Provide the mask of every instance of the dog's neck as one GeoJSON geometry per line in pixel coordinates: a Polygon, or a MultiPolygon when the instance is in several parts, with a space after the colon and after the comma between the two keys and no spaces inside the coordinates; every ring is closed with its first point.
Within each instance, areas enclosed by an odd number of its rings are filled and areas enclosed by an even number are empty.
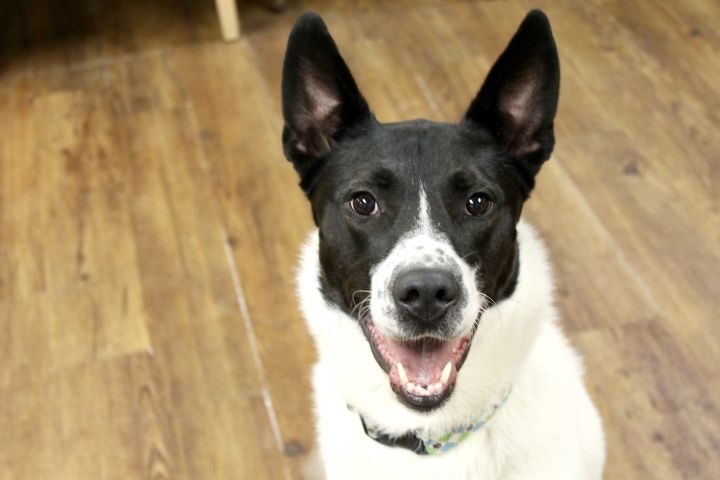
{"type": "MultiPolygon", "coordinates": [[[[389,435],[383,431],[382,427],[369,425],[361,415],[359,415],[360,422],[366,435],[375,441],[389,447],[407,449],[419,455],[438,455],[446,452],[457,446],[475,432],[483,428],[495,415],[498,410],[504,405],[512,391],[512,387],[506,387],[498,400],[488,407],[484,413],[475,421],[461,424],[449,430],[440,436],[426,435],[416,431],[409,431],[402,435],[389,435]]],[[[348,405],[350,412],[355,410],[348,405]]]]}

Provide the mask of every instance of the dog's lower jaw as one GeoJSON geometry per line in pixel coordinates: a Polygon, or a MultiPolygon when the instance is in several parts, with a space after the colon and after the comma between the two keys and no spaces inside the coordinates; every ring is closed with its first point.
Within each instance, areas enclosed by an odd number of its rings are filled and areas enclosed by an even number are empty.
{"type": "Polygon", "coordinates": [[[384,336],[368,317],[359,322],[376,362],[387,375],[392,390],[397,396],[398,400],[409,408],[424,412],[429,412],[442,406],[452,395],[459,371],[466,358],[476,328],[458,338],[448,339],[425,338],[409,342],[398,341],[384,336]],[[421,356],[426,356],[432,361],[425,361],[421,356]],[[420,362],[420,368],[415,368],[420,362]]]}
{"type": "Polygon", "coordinates": [[[305,245],[298,283],[301,305],[320,356],[314,375],[314,383],[319,443],[329,478],[392,478],[393,469],[398,467],[396,478],[408,478],[412,471],[417,478],[525,478],[519,470],[514,477],[505,476],[519,465],[554,465],[554,457],[565,458],[564,450],[582,448],[576,456],[589,466],[587,472],[578,475],[576,469],[565,475],[560,462],[542,478],[600,478],[604,452],[602,432],[597,415],[582,385],[582,369],[576,353],[571,349],[555,324],[556,313],[552,303],[552,281],[544,250],[530,227],[521,222],[517,227],[520,247],[520,270],[517,287],[512,297],[484,313],[453,393],[445,404],[429,413],[414,411],[401,404],[390,387],[387,374],[376,363],[359,324],[339,309],[327,303],[318,290],[317,235],[313,234],[305,245]],[[471,420],[488,406],[509,383],[514,385],[512,396],[488,426],[451,452],[422,463],[414,453],[377,444],[364,434],[357,413],[348,411],[349,404],[367,420],[391,435],[401,435],[411,430],[439,436],[457,425],[471,420]],[[583,412],[578,418],[572,416],[575,411],[583,412]]]}

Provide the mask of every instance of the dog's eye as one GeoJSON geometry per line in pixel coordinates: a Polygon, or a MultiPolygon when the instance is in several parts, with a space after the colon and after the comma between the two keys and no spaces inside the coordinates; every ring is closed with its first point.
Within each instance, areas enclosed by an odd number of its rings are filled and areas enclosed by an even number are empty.
{"type": "Polygon", "coordinates": [[[488,196],[482,193],[475,193],[469,197],[466,203],[465,209],[467,214],[474,216],[480,216],[488,212],[492,206],[492,202],[488,196]]]}
{"type": "Polygon", "coordinates": [[[369,192],[360,192],[355,194],[350,202],[351,209],[357,213],[364,216],[379,214],[379,209],[375,199],[369,192]]]}

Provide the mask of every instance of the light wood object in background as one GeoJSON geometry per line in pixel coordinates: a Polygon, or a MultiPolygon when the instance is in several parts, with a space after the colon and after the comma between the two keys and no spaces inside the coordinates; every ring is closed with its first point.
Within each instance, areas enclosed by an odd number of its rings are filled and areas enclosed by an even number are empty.
{"type": "Polygon", "coordinates": [[[240,35],[240,24],[237,9],[236,0],[215,0],[216,7],[221,27],[222,34],[225,41],[232,41],[238,39],[240,35]]]}
{"type": "MultiPolygon", "coordinates": [[[[241,29],[238,13],[237,4],[237,0],[215,0],[217,13],[220,23],[223,39],[228,42],[236,40],[240,37],[241,29]]],[[[266,0],[268,7],[277,13],[284,8],[286,4],[285,0],[266,0]]]]}

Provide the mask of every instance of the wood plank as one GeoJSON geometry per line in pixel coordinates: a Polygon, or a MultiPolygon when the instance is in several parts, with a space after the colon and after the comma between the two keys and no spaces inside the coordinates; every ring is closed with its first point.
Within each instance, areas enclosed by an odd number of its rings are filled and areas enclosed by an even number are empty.
{"type": "Polygon", "coordinates": [[[118,2],[114,0],[75,0],[60,3],[49,0],[30,0],[22,2],[5,2],[0,20],[0,74],[11,76],[31,76],[65,73],[87,68],[101,68],[110,61],[127,61],[139,56],[160,54],[164,49],[218,39],[219,29],[213,3],[205,0],[182,0],[118,2]]]}
{"type": "Polygon", "coordinates": [[[295,173],[283,158],[279,146],[279,121],[264,101],[265,87],[253,72],[246,44],[242,41],[227,48],[207,47],[200,60],[193,55],[179,55],[171,61],[175,72],[185,72],[186,87],[193,104],[195,128],[200,135],[210,177],[227,232],[253,331],[253,341],[257,340],[259,358],[280,429],[282,449],[294,458],[295,469],[312,446],[312,423],[309,390],[309,365],[313,356],[312,346],[298,311],[294,293],[293,267],[297,257],[297,247],[310,228],[309,210],[296,183],[295,173]]]}
{"type": "MultiPolygon", "coordinates": [[[[717,358],[718,327],[712,320],[717,312],[720,290],[714,278],[720,269],[720,233],[719,198],[713,181],[720,147],[717,143],[718,123],[702,113],[694,117],[700,133],[694,135],[681,124],[679,129],[673,105],[680,85],[666,81],[667,76],[654,67],[636,72],[620,70],[625,56],[646,57],[652,62],[657,60],[640,49],[629,39],[623,43],[622,55],[612,49],[595,53],[603,58],[600,62],[577,62],[571,66],[575,77],[580,79],[581,103],[569,106],[578,117],[587,112],[581,104],[592,104],[592,110],[603,118],[608,131],[595,131],[575,136],[568,145],[576,159],[590,154],[604,160],[605,168],[589,169],[585,161],[564,164],[596,212],[601,212],[607,227],[653,294],[657,307],[671,322],[676,333],[688,337],[689,353],[696,356],[699,367],[711,369],[716,374],[717,361],[707,363],[703,358],[717,358]],[[600,104],[601,92],[609,91],[610,83],[602,85],[597,76],[608,66],[619,73],[619,80],[633,95],[633,99],[608,97],[608,102],[600,104]],[[656,105],[655,113],[649,115],[645,105],[656,105]],[[667,132],[660,137],[656,132],[667,132]]],[[[569,48],[585,51],[598,39],[590,30],[582,34],[572,33],[578,40],[569,48]]],[[[695,95],[690,86],[683,91],[682,104],[691,106],[703,103],[705,97],[695,95]]],[[[694,56],[711,71],[717,64],[701,50],[695,53],[688,50],[685,58],[694,56]]],[[[582,25],[582,13],[571,12],[571,20],[562,25],[582,25]]],[[[586,54],[575,52],[574,59],[589,58],[586,54]]],[[[622,32],[622,28],[615,25],[612,30],[622,32]]],[[[669,55],[663,61],[672,62],[669,55]]]]}
{"type": "MultiPolygon", "coordinates": [[[[211,475],[221,479],[239,474],[256,478],[280,478],[285,475],[265,405],[265,398],[245,332],[225,252],[226,229],[212,213],[215,207],[185,99],[174,86],[160,62],[116,66],[111,73],[120,82],[56,90],[54,82],[47,101],[41,95],[30,108],[40,125],[33,125],[24,134],[47,134],[48,142],[26,142],[38,150],[25,167],[48,163],[51,167],[44,176],[15,177],[6,203],[21,206],[24,199],[30,212],[63,208],[44,225],[51,233],[40,236],[42,224],[31,223],[39,216],[27,215],[6,222],[22,234],[37,227],[37,253],[43,254],[36,287],[26,292],[27,302],[15,295],[2,299],[13,307],[11,316],[2,318],[11,331],[9,357],[18,364],[4,383],[15,390],[35,392],[46,379],[55,387],[34,405],[26,405],[29,413],[48,407],[59,432],[45,446],[48,461],[26,470],[10,470],[19,477],[34,478],[36,472],[57,467],[57,474],[68,478],[153,476],[163,478],[211,475]],[[140,423],[147,412],[129,409],[135,390],[112,391],[130,382],[126,377],[109,373],[93,363],[120,354],[111,349],[107,356],[98,337],[110,345],[140,336],[144,343],[126,348],[126,352],[147,351],[160,381],[148,387],[159,391],[151,409],[164,418],[163,432],[154,427],[128,433],[124,422],[116,429],[102,422],[109,417],[140,423]],[[64,196],[83,191],[83,182],[105,182],[107,174],[114,181],[97,188],[98,194],[112,196],[113,201],[66,201],[64,196]],[[73,234],[78,217],[105,222],[85,245],[73,234]],[[68,174],[63,169],[63,152],[81,142],[82,171],[68,174]],[[28,356],[37,347],[46,358],[35,380],[23,377],[39,365],[28,356]],[[26,196],[22,186],[37,179],[47,196],[26,196]],[[77,272],[75,250],[77,244],[84,245],[82,265],[88,265],[88,279],[77,272]],[[118,318],[116,331],[112,331],[114,310],[126,311],[132,318],[118,318]],[[160,434],[173,440],[173,448],[156,445],[160,434]],[[130,273],[132,291],[115,287],[130,273]],[[47,107],[63,119],[55,121],[44,112],[47,107]],[[122,245],[127,243],[132,256],[125,260],[122,245]],[[96,215],[84,215],[84,209],[103,209],[96,215]],[[133,336],[132,321],[143,328],[133,336]],[[71,392],[86,396],[75,402],[71,392]],[[27,321],[34,329],[21,329],[27,321]],[[63,456],[65,449],[78,455],[63,456]]],[[[8,463],[23,467],[19,453],[28,448],[29,437],[20,437],[8,463]]],[[[3,235],[3,242],[17,242],[14,237],[3,235]]],[[[3,171],[12,172],[8,158],[3,171]]],[[[21,267],[33,257],[19,259],[21,267]]],[[[10,408],[5,419],[18,413],[10,408]]]]}
{"type": "Polygon", "coordinates": [[[226,255],[225,244],[228,235],[218,211],[207,170],[207,159],[203,156],[188,97],[177,103],[162,96],[175,81],[163,61],[153,61],[129,66],[126,87],[130,93],[140,83],[150,102],[127,103],[123,138],[129,165],[131,208],[146,306],[149,312],[148,325],[163,373],[173,385],[172,398],[173,421],[179,433],[185,472],[191,477],[228,478],[237,475],[258,478],[280,478],[285,474],[269,414],[266,408],[263,379],[233,286],[231,266],[226,255]],[[162,107],[153,108],[155,102],[162,107]]]}
{"type": "Polygon", "coordinates": [[[585,355],[588,372],[588,383],[592,394],[602,406],[608,447],[607,479],[624,477],[630,472],[639,478],[675,479],[680,478],[714,478],[719,472],[716,459],[717,445],[717,407],[712,399],[718,384],[705,384],[706,374],[698,370],[694,359],[687,357],[678,345],[677,337],[666,328],[667,322],[658,318],[650,321],[609,329],[588,330],[576,336],[575,341],[589,355],[585,355]]]}
{"type": "Polygon", "coordinates": [[[46,383],[39,383],[16,388],[0,390],[3,408],[2,419],[14,418],[4,431],[6,444],[0,462],[3,478],[137,478],[152,477],[151,473],[157,473],[154,478],[170,478],[168,460],[175,457],[177,447],[174,435],[156,402],[152,372],[152,358],[144,353],[103,361],[77,365],[56,374],[46,383]]]}
{"type": "MultiPolygon", "coordinates": [[[[99,103],[103,100],[99,95],[85,95],[72,91],[33,93],[26,87],[18,86],[19,93],[10,108],[20,122],[8,131],[22,139],[0,162],[4,180],[2,233],[0,244],[7,260],[0,300],[13,313],[5,318],[8,328],[19,331],[26,322],[33,322],[33,304],[39,307],[32,328],[48,341],[46,346],[32,342],[14,345],[14,358],[23,358],[37,348],[47,348],[48,357],[42,368],[56,369],[90,360],[146,350],[150,344],[143,317],[134,246],[131,238],[125,234],[131,223],[123,201],[118,159],[107,155],[111,134],[110,119],[100,113],[99,103]]],[[[23,374],[16,375],[11,361],[7,374],[27,380],[23,374]]],[[[6,116],[3,123],[11,123],[6,116]]]]}

